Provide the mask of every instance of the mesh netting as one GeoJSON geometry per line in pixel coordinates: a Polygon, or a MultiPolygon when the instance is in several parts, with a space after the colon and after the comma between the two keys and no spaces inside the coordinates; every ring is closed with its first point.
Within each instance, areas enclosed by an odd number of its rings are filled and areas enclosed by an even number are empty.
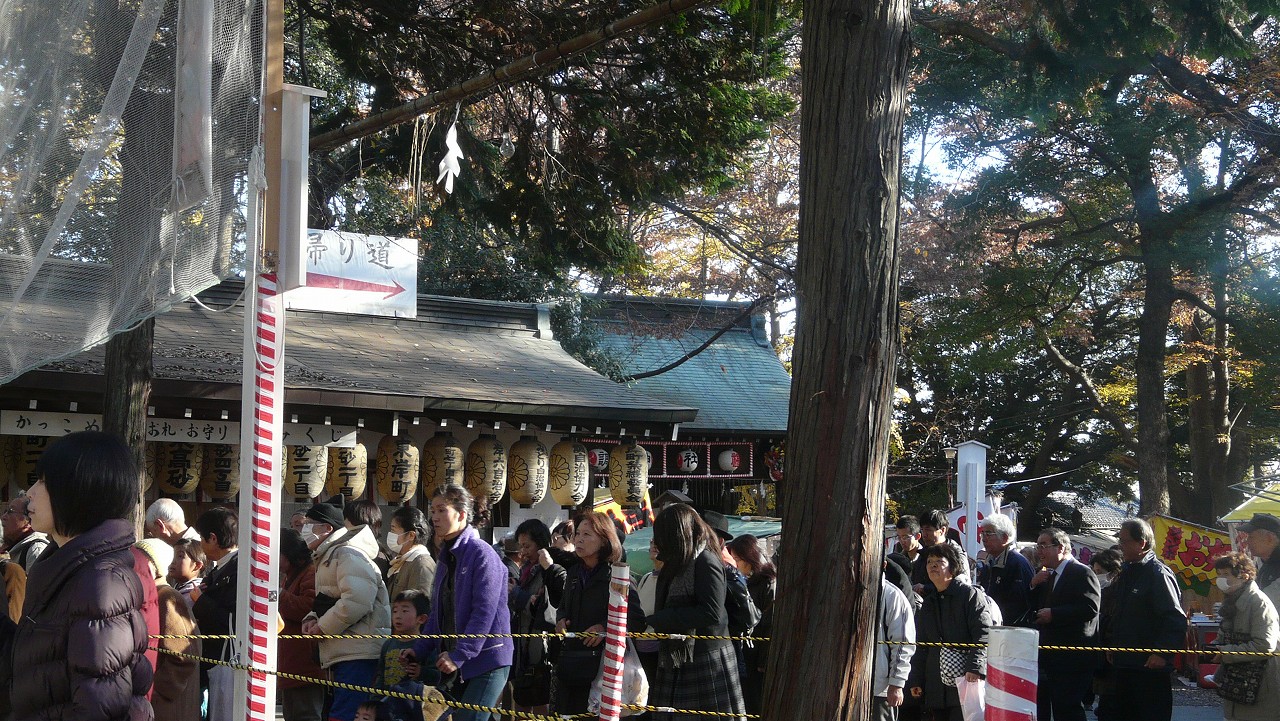
{"type": "Polygon", "coordinates": [[[0,344],[0,383],[54,359],[73,355],[237,272],[241,261],[247,202],[246,171],[258,137],[262,23],[258,0],[0,0],[0,344]]]}

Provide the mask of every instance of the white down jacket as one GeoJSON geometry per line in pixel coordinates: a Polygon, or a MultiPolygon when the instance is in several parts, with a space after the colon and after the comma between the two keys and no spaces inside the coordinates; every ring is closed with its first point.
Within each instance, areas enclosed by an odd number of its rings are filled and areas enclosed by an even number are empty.
{"type": "MultiPolygon", "coordinates": [[[[336,603],[318,619],[321,634],[337,634],[386,635],[390,633],[391,617],[388,591],[374,562],[378,549],[373,533],[367,525],[335,532],[317,548],[315,586],[317,592],[337,599],[336,603]]],[[[343,661],[378,658],[384,641],[377,638],[365,639],[327,639],[319,641],[320,664],[326,668],[343,661]]]]}

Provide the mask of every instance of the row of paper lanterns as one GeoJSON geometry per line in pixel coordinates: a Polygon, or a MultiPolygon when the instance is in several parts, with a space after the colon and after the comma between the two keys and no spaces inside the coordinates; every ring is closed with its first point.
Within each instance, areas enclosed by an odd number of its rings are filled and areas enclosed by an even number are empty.
{"type": "MultiPolygon", "coordinates": [[[[549,448],[533,436],[524,436],[507,450],[494,434],[482,434],[464,450],[451,433],[437,433],[420,449],[407,438],[385,435],[378,444],[373,468],[380,498],[395,503],[412,498],[420,484],[427,498],[439,485],[451,483],[465,486],[475,498],[493,506],[509,490],[513,501],[527,508],[540,502],[549,494],[562,508],[582,504],[590,490],[592,466],[601,450],[590,453],[582,443],[566,438],[549,448]]],[[[199,488],[212,500],[231,500],[240,489],[238,445],[156,442],[146,444],[146,480],[168,494],[187,495],[199,488]]],[[[353,499],[365,493],[369,462],[367,449],[360,443],[348,449],[322,446],[284,446],[282,462],[285,490],[299,500],[340,494],[353,499]]],[[[624,507],[639,507],[647,487],[649,454],[632,440],[614,447],[596,469],[608,472],[608,484],[614,500],[624,507]]],[[[34,466],[50,439],[39,436],[19,437],[12,461],[17,478],[25,488],[33,482],[34,466]]]]}

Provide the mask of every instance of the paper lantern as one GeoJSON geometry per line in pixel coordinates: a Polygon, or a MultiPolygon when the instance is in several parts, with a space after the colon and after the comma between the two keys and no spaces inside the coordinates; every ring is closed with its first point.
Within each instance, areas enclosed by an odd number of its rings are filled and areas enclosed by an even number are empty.
{"type": "Polygon", "coordinates": [[[494,434],[481,434],[479,438],[468,447],[465,474],[465,485],[474,498],[491,506],[498,502],[505,493],[507,478],[507,460],[505,450],[494,434]]]}
{"type": "Polygon", "coordinates": [[[380,440],[377,450],[375,472],[379,496],[390,503],[399,503],[413,496],[418,484],[421,454],[410,438],[387,435],[380,440]]]}
{"type": "Polygon", "coordinates": [[[7,497],[8,486],[15,478],[18,465],[19,453],[19,436],[5,435],[0,437],[0,491],[4,491],[7,497]]]}
{"type": "Polygon", "coordinates": [[[329,448],[328,459],[327,478],[324,490],[330,495],[342,494],[348,501],[358,498],[364,494],[367,481],[368,461],[367,449],[360,443],[356,443],[352,448],[329,448]]]}
{"type": "Polygon", "coordinates": [[[159,471],[158,470],[160,443],[156,442],[144,442],[144,462],[143,477],[142,481],[143,485],[142,492],[148,491],[154,484],[159,471]]]}
{"type": "Polygon", "coordinates": [[[169,442],[162,445],[157,457],[157,479],[161,491],[168,494],[185,495],[194,491],[198,485],[202,469],[203,451],[203,444],[175,442],[169,442]]]}
{"type": "Polygon", "coordinates": [[[329,473],[330,461],[330,449],[322,445],[306,446],[283,446],[284,486],[298,502],[306,502],[320,495],[324,492],[329,473]]]}
{"type": "Polygon", "coordinates": [[[589,455],[585,446],[565,437],[551,449],[549,458],[548,481],[552,496],[561,507],[567,509],[581,504],[586,497],[590,483],[590,472],[589,455]]]}
{"type": "Polygon", "coordinates": [[[741,466],[741,458],[739,452],[734,449],[727,449],[719,453],[717,460],[720,470],[724,472],[734,472],[741,466]]]}
{"type": "Polygon", "coordinates": [[[632,440],[628,440],[615,447],[610,454],[609,463],[609,488],[614,501],[624,508],[638,508],[643,501],[648,481],[648,469],[644,451],[632,440]]]}
{"type": "Polygon", "coordinates": [[[463,485],[464,481],[465,454],[463,449],[451,433],[437,433],[427,441],[422,450],[420,468],[420,484],[425,498],[429,500],[437,487],[448,484],[463,485]]]}
{"type": "Polygon", "coordinates": [[[549,451],[545,445],[532,436],[523,436],[511,449],[508,462],[508,482],[512,499],[522,507],[528,508],[540,502],[545,496],[548,484],[549,451]]]}
{"type": "Polygon", "coordinates": [[[696,471],[699,466],[699,458],[697,452],[693,449],[686,448],[678,453],[677,458],[677,466],[678,470],[684,473],[692,473],[696,471]]]}
{"type": "Polygon", "coordinates": [[[588,459],[591,467],[595,472],[605,472],[608,468],[610,453],[608,449],[602,448],[594,448],[589,451],[588,459]]]}
{"type": "Polygon", "coordinates": [[[232,499],[238,492],[240,483],[239,474],[239,446],[230,444],[213,444],[204,446],[200,488],[210,498],[218,501],[232,499]]]}
{"type": "Polygon", "coordinates": [[[49,444],[50,438],[46,436],[20,436],[17,445],[17,458],[15,478],[21,488],[27,489],[40,479],[35,471],[36,464],[49,444]]]}

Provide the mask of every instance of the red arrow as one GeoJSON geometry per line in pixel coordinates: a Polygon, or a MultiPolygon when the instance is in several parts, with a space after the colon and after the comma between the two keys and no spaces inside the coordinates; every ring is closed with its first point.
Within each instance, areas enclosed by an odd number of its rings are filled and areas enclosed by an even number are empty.
{"type": "Polygon", "coordinates": [[[384,299],[389,299],[407,290],[396,281],[389,285],[308,272],[306,283],[307,287],[329,288],[342,290],[385,293],[384,299]]]}

